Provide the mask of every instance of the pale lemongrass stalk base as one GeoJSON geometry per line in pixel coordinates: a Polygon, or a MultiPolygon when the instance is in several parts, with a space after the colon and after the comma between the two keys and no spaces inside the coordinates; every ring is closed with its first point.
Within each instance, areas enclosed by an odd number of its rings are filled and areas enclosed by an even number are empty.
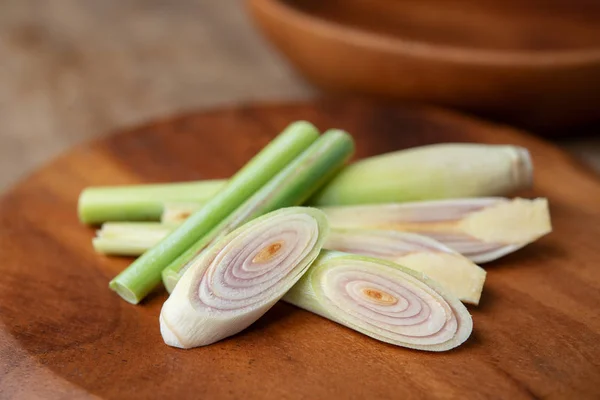
{"type": "Polygon", "coordinates": [[[314,263],[309,270],[284,297],[285,301],[307,310],[381,341],[408,348],[430,351],[445,351],[459,346],[470,336],[472,329],[472,319],[464,305],[454,296],[445,292],[438,284],[421,273],[381,259],[324,251],[314,263]]]}
{"type": "Polygon", "coordinates": [[[113,222],[111,223],[104,223],[101,228],[96,232],[96,236],[92,241],[95,251],[101,253],[109,255],[138,256],[142,254],[169,234],[178,224],[166,224],[151,222],[113,222]]]}
{"type": "Polygon", "coordinates": [[[541,198],[531,200],[518,198],[513,199],[501,198],[468,198],[462,199],[357,206],[321,207],[327,215],[333,228],[355,228],[393,230],[417,233],[434,239],[464,255],[475,262],[480,263],[491,261],[516,250],[538,239],[552,230],[548,203],[547,199],[541,198]]]}
{"type": "Polygon", "coordinates": [[[258,218],[235,230],[193,260],[191,267],[185,272],[171,295],[164,304],[160,316],[160,330],[166,344],[176,347],[187,348],[207,345],[237,333],[246,328],[276,303],[302,276],[319,253],[328,229],[325,215],[317,209],[301,207],[292,207],[278,210],[258,218]]]}
{"type": "Polygon", "coordinates": [[[533,173],[531,160],[528,151],[524,148],[516,146],[461,143],[449,143],[417,147],[380,155],[357,161],[344,169],[338,176],[311,199],[311,204],[318,206],[335,205],[369,204],[469,197],[494,196],[503,196],[531,187],[533,173]]]}
{"type": "Polygon", "coordinates": [[[486,276],[486,271],[462,255],[437,241],[421,235],[403,232],[379,230],[345,229],[335,229],[330,232],[325,245],[327,249],[384,259],[393,261],[403,266],[425,274],[437,282],[447,291],[466,303],[477,305],[480,299],[486,276]]]}

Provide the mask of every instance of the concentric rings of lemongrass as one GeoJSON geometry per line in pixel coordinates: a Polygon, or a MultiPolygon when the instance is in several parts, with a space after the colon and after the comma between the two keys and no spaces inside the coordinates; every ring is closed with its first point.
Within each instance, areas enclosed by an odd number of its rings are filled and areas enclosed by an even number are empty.
{"type": "Polygon", "coordinates": [[[196,259],[185,273],[164,305],[160,317],[161,333],[166,343],[172,346],[186,348],[207,345],[239,332],[255,321],[289,290],[306,271],[311,262],[317,257],[327,232],[327,220],[320,210],[301,207],[291,207],[273,212],[244,225],[222,239],[196,259]]]}
{"type": "Polygon", "coordinates": [[[301,281],[284,297],[286,301],[319,314],[378,340],[409,348],[432,351],[442,351],[449,350],[462,344],[469,336],[472,330],[472,319],[463,304],[454,296],[445,292],[433,281],[419,273],[390,262],[373,258],[326,252],[315,263],[301,281]]]}

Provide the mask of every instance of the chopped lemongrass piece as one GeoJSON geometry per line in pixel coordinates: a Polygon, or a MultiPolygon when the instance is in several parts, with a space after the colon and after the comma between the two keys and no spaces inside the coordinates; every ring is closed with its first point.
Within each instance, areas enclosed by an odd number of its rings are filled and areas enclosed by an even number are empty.
{"type": "Polygon", "coordinates": [[[187,348],[208,345],[237,333],[249,326],[275,304],[299,279],[318,255],[327,232],[327,219],[320,210],[302,207],[292,207],[278,210],[258,218],[237,229],[220,240],[216,244],[193,260],[173,292],[164,304],[160,314],[160,330],[165,343],[173,347],[187,348]]]}
{"type": "Polygon", "coordinates": [[[532,182],[532,165],[528,151],[522,147],[502,145],[464,144],[438,144],[407,149],[359,160],[345,168],[325,187],[309,200],[310,204],[318,206],[327,205],[344,205],[411,201],[484,196],[502,196],[530,187],[532,182]]]}
{"type": "Polygon", "coordinates": [[[198,211],[202,204],[196,203],[183,203],[165,203],[162,214],[160,219],[162,223],[180,223],[187,219],[191,215],[195,212],[198,211]]]}
{"type": "Polygon", "coordinates": [[[87,224],[97,224],[108,221],[158,221],[162,215],[165,203],[189,203],[200,204],[209,200],[217,194],[226,184],[226,180],[203,180],[205,181],[174,183],[114,186],[102,187],[93,187],[87,188],[81,192],[78,202],[78,212],[80,221],[87,224]]]}
{"type": "Polygon", "coordinates": [[[472,319],[464,305],[454,296],[445,292],[439,285],[423,274],[386,260],[335,252],[323,251],[308,271],[284,297],[285,301],[341,324],[378,340],[400,346],[427,351],[445,351],[459,346],[470,336],[472,329],[472,319]]]}
{"type": "Polygon", "coordinates": [[[111,223],[104,223],[101,228],[96,232],[96,236],[92,241],[94,249],[100,253],[112,255],[135,256],[139,256],[162,240],[178,225],[176,224],[164,224],[153,222],[115,222],[111,223]]]}
{"type": "Polygon", "coordinates": [[[314,126],[307,122],[296,122],[290,125],[229,180],[227,185],[164,239],[141,256],[110,282],[109,286],[128,302],[136,304],[160,283],[163,269],[219,224],[282,169],[312,144],[319,137],[319,133],[314,126]]]}
{"type": "Polygon", "coordinates": [[[190,260],[194,259],[200,252],[209,247],[211,243],[252,219],[271,211],[284,207],[299,205],[303,202],[337,172],[354,151],[354,143],[350,135],[340,130],[328,130],[304,152],[283,169],[278,174],[240,206],[210,232],[199,240],[162,271],[163,283],[170,293],[182,274],[189,265],[190,260]]]}
{"type": "Polygon", "coordinates": [[[518,198],[513,199],[499,198],[469,198],[462,199],[407,203],[354,206],[326,207],[321,208],[327,214],[332,228],[350,228],[395,230],[416,233],[430,237],[455,250],[477,263],[489,262],[514,251],[538,239],[552,230],[547,199],[541,198],[530,200],[518,198]]]}
{"type": "Polygon", "coordinates": [[[430,238],[417,234],[395,231],[356,229],[334,229],[328,236],[324,247],[328,249],[389,260],[411,269],[424,273],[437,282],[446,290],[464,302],[477,305],[480,299],[487,272],[462,255],[446,246],[430,238]]]}

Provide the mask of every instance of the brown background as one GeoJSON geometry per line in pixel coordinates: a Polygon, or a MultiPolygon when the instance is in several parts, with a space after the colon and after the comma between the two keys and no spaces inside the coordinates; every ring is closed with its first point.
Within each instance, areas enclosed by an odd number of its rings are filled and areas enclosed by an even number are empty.
{"type": "MultiPolygon", "coordinates": [[[[5,0],[0,3],[0,192],[31,170],[75,144],[110,132],[116,129],[174,113],[246,101],[304,99],[318,93],[297,75],[255,30],[240,0],[209,1],[175,0],[62,0],[58,1],[32,0],[5,0]]],[[[583,139],[561,143],[600,170],[600,139],[583,139]]]]}

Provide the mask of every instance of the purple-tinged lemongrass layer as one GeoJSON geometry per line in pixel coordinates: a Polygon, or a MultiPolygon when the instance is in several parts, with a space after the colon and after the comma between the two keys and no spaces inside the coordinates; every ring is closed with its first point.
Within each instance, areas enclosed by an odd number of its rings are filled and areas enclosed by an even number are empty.
{"type": "Polygon", "coordinates": [[[396,231],[356,229],[333,229],[328,236],[324,247],[328,249],[389,260],[411,269],[422,272],[440,284],[444,289],[457,297],[463,302],[478,305],[486,276],[486,271],[459,253],[433,239],[417,234],[396,231]]]}
{"type": "Polygon", "coordinates": [[[271,212],[242,226],[226,236],[198,257],[184,274],[163,306],[160,316],[160,329],[165,343],[173,347],[190,348],[210,344],[239,332],[249,326],[275,304],[301,277],[318,254],[328,230],[326,217],[317,209],[301,207],[290,207],[271,212]]]}
{"type": "Polygon", "coordinates": [[[427,351],[445,351],[459,346],[470,336],[472,329],[472,320],[470,314],[458,298],[444,291],[437,283],[421,273],[386,260],[324,250],[308,271],[284,297],[285,301],[334,321],[378,340],[400,346],[427,351]]]}
{"type": "Polygon", "coordinates": [[[513,199],[497,198],[472,198],[419,202],[321,208],[328,216],[332,228],[352,228],[394,230],[416,233],[430,237],[455,250],[477,263],[489,262],[514,251],[538,239],[552,230],[547,199],[541,198],[531,200],[518,198],[513,199]]]}

